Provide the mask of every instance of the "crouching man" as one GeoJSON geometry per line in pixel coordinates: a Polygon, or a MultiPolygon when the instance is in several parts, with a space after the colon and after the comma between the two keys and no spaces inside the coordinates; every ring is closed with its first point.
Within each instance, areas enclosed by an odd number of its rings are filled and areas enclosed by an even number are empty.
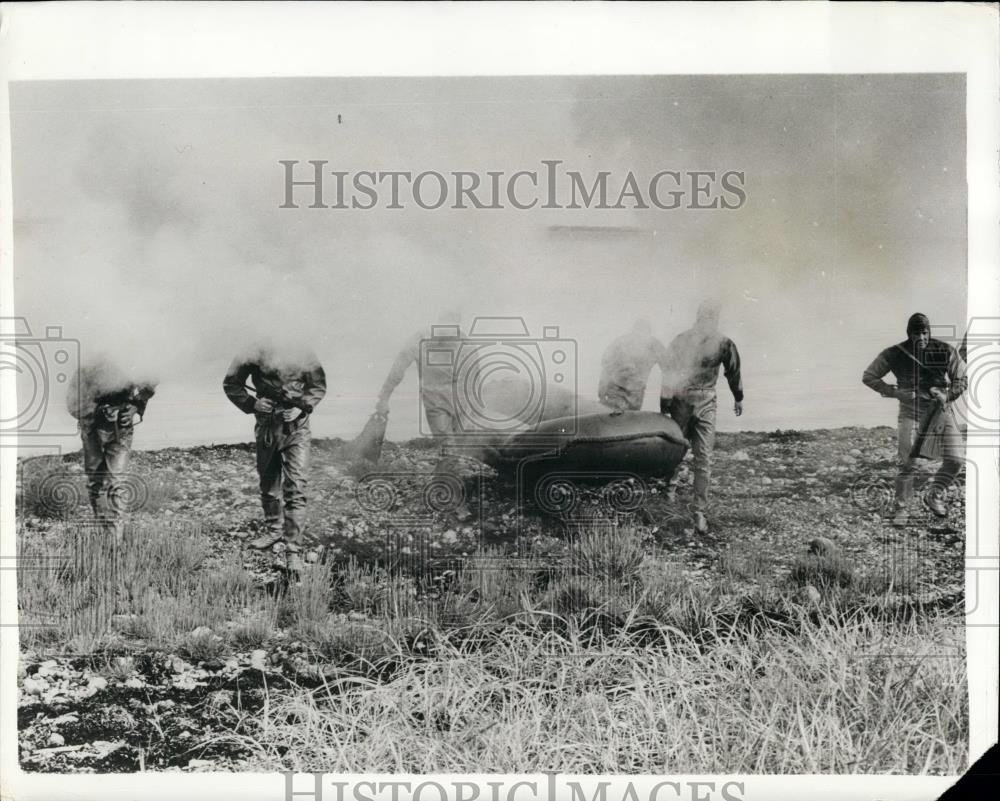
{"type": "Polygon", "coordinates": [[[286,566],[290,572],[301,572],[304,566],[300,556],[305,522],[307,472],[311,435],[309,417],[326,392],[325,372],[312,352],[279,355],[267,349],[261,349],[247,358],[237,357],[230,366],[222,384],[229,400],[245,413],[255,415],[256,462],[266,530],[262,536],[250,543],[251,547],[264,550],[280,542],[285,544],[286,566]]]}
{"type": "Polygon", "coordinates": [[[89,500],[95,516],[99,521],[110,525],[117,535],[121,533],[121,518],[124,502],[120,492],[123,477],[128,471],[135,423],[142,420],[149,400],[155,394],[155,383],[137,380],[103,357],[80,367],[70,381],[67,396],[67,409],[77,421],[82,442],[83,464],[87,476],[89,500]]]}
{"type": "Polygon", "coordinates": [[[909,318],[906,329],[907,339],[882,351],[863,373],[863,383],[884,397],[898,400],[897,459],[898,471],[895,483],[893,525],[904,525],[908,522],[907,507],[912,499],[914,474],[917,454],[912,453],[919,430],[925,430],[940,412],[942,424],[934,435],[936,442],[932,443],[942,458],[942,463],[923,498],[925,504],[936,516],[945,517],[947,512],[943,496],[962,468],[963,452],[961,435],[948,404],[959,397],[966,388],[965,364],[955,348],[944,342],[930,337],[930,324],[927,315],[916,313],[909,318]],[[882,379],[890,372],[895,376],[896,385],[887,384],[882,379]]]}

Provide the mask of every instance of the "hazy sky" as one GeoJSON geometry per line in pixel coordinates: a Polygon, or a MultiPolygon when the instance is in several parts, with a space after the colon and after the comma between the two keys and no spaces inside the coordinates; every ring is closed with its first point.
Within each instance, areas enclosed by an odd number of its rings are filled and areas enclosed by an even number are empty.
{"type": "MultiPolygon", "coordinates": [[[[903,338],[907,314],[924,310],[934,323],[963,324],[966,301],[965,91],[962,75],[704,77],[307,79],[63,82],[12,85],[16,309],[37,330],[57,323],[87,351],[105,350],[160,377],[162,390],[151,405],[146,445],[249,437],[247,423],[220,393],[221,376],[233,354],[253,335],[311,340],[329,375],[330,395],[313,427],[318,435],[350,435],[361,423],[401,342],[446,307],[461,306],[467,320],[477,315],[523,315],[533,333],[550,324],[578,343],[580,394],[593,395],[603,347],[642,315],[665,341],[691,323],[698,299],[707,292],[723,296],[723,326],[744,354],[747,414],[739,421],[722,416],[721,428],[769,428],[894,423],[894,410],[860,384],[860,372],[881,348],[903,338]],[[739,210],[629,210],[279,209],[284,197],[282,159],[326,159],[338,170],[541,171],[541,159],[558,159],[587,176],[606,169],[616,187],[629,171],[647,177],[661,170],[744,171],[747,201],[739,210]],[[578,226],[615,226],[624,230],[580,233],[578,226]]],[[[414,376],[401,386],[390,435],[412,436],[414,376]]]]}

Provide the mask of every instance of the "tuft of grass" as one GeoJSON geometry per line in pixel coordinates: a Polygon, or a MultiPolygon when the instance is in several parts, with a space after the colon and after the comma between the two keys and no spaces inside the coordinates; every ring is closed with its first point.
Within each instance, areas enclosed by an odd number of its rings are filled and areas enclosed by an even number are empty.
{"type": "Polygon", "coordinates": [[[224,639],[209,628],[203,626],[185,634],[180,637],[177,646],[180,653],[195,661],[206,661],[219,658],[226,652],[227,646],[224,639]]]}
{"type": "Polygon", "coordinates": [[[767,577],[771,568],[770,560],[764,552],[757,546],[748,545],[737,548],[729,546],[720,554],[720,566],[726,578],[731,582],[744,581],[759,582],[767,577]]]}
{"type": "Polygon", "coordinates": [[[87,489],[85,476],[78,466],[67,463],[61,456],[42,456],[21,461],[18,466],[19,489],[17,503],[19,516],[26,515],[52,519],[66,519],[75,515],[87,504],[87,489]]]}
{"type": "Polygon", "coordinates": [[[811,585],[822,591],[834,588],[845,588],[854,585],[858,577],[855,568],[847,558],[839,554],[828,555],[808,554],[796,559],[792,566],[790,578],[793,583],[799,586],[811,585]]]}
{"type": "Polygon", "coordinates": [[[275,609],[260,612],[236,624],[229,633],[229,639],[235,647],[241,650],[252,650],[261,648],[270,641],[274,634],[275,628],[275,609]]]}
{"type": "Polygon", "coordinates": [[[633,527],[602,527],[583,531],[571,547],[569,556],[570,566],[574,573],[604,584],[612,591],[631,586],[637,579],[639,569],[646,556],[642,535],[633,527]]]}

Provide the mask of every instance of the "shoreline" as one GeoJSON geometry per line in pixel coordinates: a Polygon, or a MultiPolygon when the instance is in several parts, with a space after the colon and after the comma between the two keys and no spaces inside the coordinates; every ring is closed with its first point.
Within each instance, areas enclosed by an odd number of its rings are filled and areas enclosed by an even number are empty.
{"type": "MultiPolygon", "coordinates": [[[[874,432],[882,430],[895,430],[894,426],[886,424],[870,426],[842,426],[815,428],[742,429],[734,431],[717,430],[717,438],[765,436],[780,436],[799,435],[820,436],[824,434],[874,432]]],[[[194,451],[226,448],[245,449],[252,449],[255,443],[251,438],[237,441],[201,443],[186,445],[170,445],[149,448],[139,447],[132,448],[132,453],[154,454],[181,451],[194,451]]],[[[430,436],[425,436],[399,440],[385,439],[385,444],[398,447],[421,449],[427,448],[435,441],[430,436]]],[[[51,458],[55,456],[66,456],[79,452],[81,448],[78,443],[76,448],[58,453],[42,453],[25,456],[21,451],[36,447],[25,448],[18,444],[18,462],[39,458],[51,458]]],[[[310,442],[327,444],[334,447],[347,444],[354,439],[335,437],[313,437],[310,442]]]]}

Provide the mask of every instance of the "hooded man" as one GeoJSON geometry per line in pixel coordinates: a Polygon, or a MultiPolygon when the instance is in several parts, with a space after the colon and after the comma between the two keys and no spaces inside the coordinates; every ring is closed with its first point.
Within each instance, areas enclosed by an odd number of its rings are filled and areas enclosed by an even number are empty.
{"type": "Polygon", "coordinates": [[[694,326],[673,339],[668,347],[664,362],[661,395],[661,412],[669,414],[677,422],[692,446],[694,481],[693,517],[696,531],[703,535],[709,530],[706,516],[711,470],[711,461],[715,438],[717,397],[715,389],[721,365],[735,401],[734,412],[737,417],[741,415],[744,396],[741,375],[740,356],[735,344],[718,330],[720,306],[712,301],[705,301],[699,306],[694,326]]]}
{"type": "Polygon", "coordinates": [[[69,413],[77,420],[82,442],[83,460],[88,482],[88,492],[91,506],[96,517],[117,525],[121,518],[122,502],[118,494],[122,477],[128,469],[136,417],[142,421],[149,399],[155,394],[155,383],[140,381],[128,375],[105,358],[100,358],[77,369],[68,386],[67,405],[69,413]]]}
{"type": "Polygon", "coordinates": [[[911,453],[919,430],[926,430],[936,412],[942,412],[942,430],[935,434],[936,445],[942,457],[942,463],[923,499],[926,506],[939,518],[948,515],[943,496],[961,469],[963,456],[961,434],[947,405],[963,393],[967,385],[964,360],[954,347],[930,336],[930,323],[927,315],[916,313],[909,317],[906,328],[907,339],[882,351],[863,373],[862,382],[884,397],[898,400],[897,457],[898,471],[895,483],[894,525],[904,525],[908,522],[907,507],[912,498],[916,454],[911,453]],[[896,380],[896,385],[886,383],[881,379],[891,372],[896,380]]]}
{"type": "Polygon", "coordinates": [[[604,352],[598,390],[598,398],[602,404],[614,410],[640,410],[644,399],[648,378],[653,365],[664,365],[666,350],[661,342],[653,336],[649,322],[638,319],[630,332],[615,339],[604,352]]]}
{"type": "Polygon", "coordinates": [[[263,535],[250,543],[250,547],[263,550],[284,541],[287,567],[290,572],[301,572],[303,564],[299,555],[303,542],[307,479],[306,475],[311,441],[310,415],[326,393],[326,374],[312,351],[282,354],[264,348],[248,358],[236,357],[223,380],[223,388],[230,401],[245,413],[255,415],[256,462],[262,503],[267,530],[263,535]]]}

